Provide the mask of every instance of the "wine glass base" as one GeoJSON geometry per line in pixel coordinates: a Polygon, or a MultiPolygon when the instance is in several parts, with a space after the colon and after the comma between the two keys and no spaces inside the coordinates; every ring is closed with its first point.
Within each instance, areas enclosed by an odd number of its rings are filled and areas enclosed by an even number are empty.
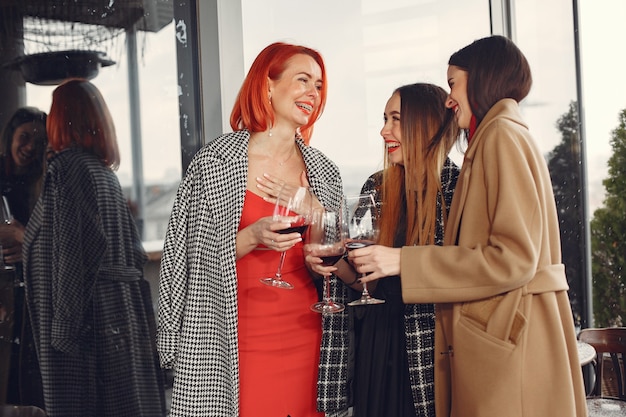
{"type": "Polygon", "coordinates": [[[279,279],[273,278],[262,278],[264,279],[260,279],[260,282],[266,285],[278,288],[285,289],[293,289],[294,287],[293,285],[288,282],[279,279]]]}
{"type": "Polygon", "coordinates": [[[345,305],[331,301],[321,301],[311,305],[311,310],[320,313],[324,314],[328,314],[337,313],[345,310],[345,305]]]}
{"type": "Polygon", "coordinates": [[[349,306],[357,306],[375,304],[380,304],[385,303],[385,300],[383,300],[371,297],[361,297],[360,299],[352,301],[353,302],[348,303],[349,306]]]}

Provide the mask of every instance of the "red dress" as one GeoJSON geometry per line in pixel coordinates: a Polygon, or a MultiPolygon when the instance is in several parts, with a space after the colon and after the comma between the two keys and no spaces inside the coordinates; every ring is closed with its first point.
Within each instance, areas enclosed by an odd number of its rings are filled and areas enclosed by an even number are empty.
{"type": "MultiPolygon", "coordinates": [[[[310,305],[318,300],[317,293],[303,260],[302,241],[287,252],[283,269],[283,279],[293,284],[295,289],[289,290],[266,286],[260,282],[261,278],[274,276],[278,266],[280,253],[260,246],[237,261],[238,289],[238,329],[240,364],[239,368],[240,384],[240,417],[258,416],[271,417],[322,417],[323,413],[316,412],[316,389],[321,337],[321,315],[310,310],[310,305]]],[[[239,230],[263,217],[272,215],[273,205],[247,190],[239,230]]]]}

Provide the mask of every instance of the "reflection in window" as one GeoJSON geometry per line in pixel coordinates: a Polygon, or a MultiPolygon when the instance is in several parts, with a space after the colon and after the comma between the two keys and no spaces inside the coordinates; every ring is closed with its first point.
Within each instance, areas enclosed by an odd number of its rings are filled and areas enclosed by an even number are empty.
{"type": "MultiPolygon", "coordinates": [[[[141,154],[143,189],[136,191],[143,193],[143,206],[138,223],[141,227],[144,241],[156,241],[153,247],[158,248],[164,236],[176,189],[181,177],[180,138],[178,116],[178,100],[176,74],[176,60],[174,24],[171,22],[157,32],[140,32],[137,36],[137,70],[139,97],[131,99],[129,89],[129,57],[125,48],[126,36],[124,32],[117,34],[115,39],[100,46],[116,64],[101,68],[97,76],[91,80],[101,91],[111,111],[115,123],[122,160],[117,175],[129,198],[129,203],[134,210],[139,210],[133,190],[133,184],[138,168],[133,166],[131,142],[141,140],[141,154]],[[131,104],[139,107],[141,137],[133,137],[131,126],[131,104]]],[[[51,93],[55,86],[42,86],[28,83],[26,87],[27,103],[46,111],[50,108],[51,93]]],[[[25,50],[36,48],[25,39],[25,50]]]]}
{"type": "Polygon", "coordinates": [[[516,42],[527,56],[533,73],[533,86],[528,98],[521,103],[525,118],[548,162],[553,184],[561,230],[562,256],[570,289],[569,293],[575,324],[578,328],[587,327],[586,270],[588,259],[586,255],[584,210],[585,198],[582,171],[581,137],[579,131],[579,118],[577,109],[576,68],[574,49],[574,32],[572,2],[565,0],[554,1],[547,4],[538,0],[515,3],[516,42]]]}

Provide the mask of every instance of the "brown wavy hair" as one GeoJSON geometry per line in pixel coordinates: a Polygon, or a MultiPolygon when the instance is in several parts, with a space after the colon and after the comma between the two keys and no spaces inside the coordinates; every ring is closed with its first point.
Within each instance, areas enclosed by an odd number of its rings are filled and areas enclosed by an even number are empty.
{"type": "Polygon", "coordinates": [[[437,199],[439,194],[444,209],[445,203],[442,192],[441,173],[445,161],[458,136],[459,132],[453,112],[445,107],[447,93],[441,88],[435,85],[424,83],[417,83],[400,87],[393,92],[400,95],[401,107],[400,121],[402,136],[402,151],[404,166],[390,164],[386,155],[381,188],[382,202],[379,243],[388,246],[393,246],[397,227],[402,214],[402,207],[406,206],[407,225],[404,244],[409,245],[425,245],[434,243],[437,218],[437,199]]]}
{"type": "Polygon", "coordinates": [[[69,79],[61,84],[53,91],[51,108],[47,120],[47,129],[49,145],[56,152],[72,147],[80,148],[95,155],[105,165],[114,170],[119,167],[120,157],[115,128],[109,109],[103,97],[97,87],[86,79],[69,79]]]}

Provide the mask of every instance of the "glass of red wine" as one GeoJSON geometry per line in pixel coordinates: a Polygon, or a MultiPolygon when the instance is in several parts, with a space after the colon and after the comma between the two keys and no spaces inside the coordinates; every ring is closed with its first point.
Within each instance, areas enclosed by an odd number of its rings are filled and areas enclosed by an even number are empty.
{"type": "MultiPolygon", "coordinates": [[[[281,234],[299,233],[303,236],[310,223],[312,212],[312,207],[313,197],[308,187],[303,187],[283,186],[279,192],[274,208],[273,215],[274,222],[280,222],[291,223],[290,227],[275,231],[281,234]]],[[[261,283],[271,286],[284,289],[294,289],[292,284],[282,279],[282,269],[287,251],[283,251],[280,255],[279,265],[274,276],[270,277],[261,278],[261,283]]]]}
{"type": "MultiPolygon", "coordinates": [[[[307,249],[310,250],[312,255],[322,259],[322,265],[327,266],[332,266],[343,257],[345,250],[345,234],[343,231],[342,212],[341,207],[339,210],[319,209],[314,211],[307,235],[307,249]]],[[[344,305],[332,300],[330,294],[330,278],[332,274],[324,274],[324,295],[322,300],[310,306],[312,310],[323,314],[340,312],[346,309],[344,305]]]]}
{"type": "MultiPolygon", "coordinates": [[[[372,245],[377,242],[379,231],[378,227],[379,211],[372,194],[363,194],[356,196],[347,196],[345,205],[348,211],[346,228],[347,234],[345,245],[348,251],[372,245]]],[[[347,304],[353,306],[384,303],[384,300],[372,297],[368,291],[366,283],[362,283],[363,287],[362,294],[360,298],[347,304]]]]}

